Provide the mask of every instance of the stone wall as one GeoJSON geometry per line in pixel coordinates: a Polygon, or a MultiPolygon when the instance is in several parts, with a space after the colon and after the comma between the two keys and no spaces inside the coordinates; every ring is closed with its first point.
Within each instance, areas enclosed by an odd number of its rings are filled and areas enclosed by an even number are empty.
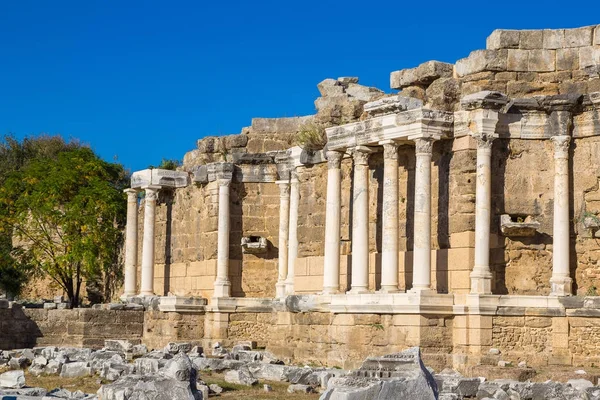
{"type": "Polygon", "coordinates": [[[35,309],[23,308],[13,303],[9,308],[0,309],[0,349],[9,349],[51,345],[56,346],[67,346],[100,348],[104,346],[104,339],[125,339],[140,343],[144,328],[144,311],[121,310],[119,311],[88,309],[58,310],[35,309]]]}

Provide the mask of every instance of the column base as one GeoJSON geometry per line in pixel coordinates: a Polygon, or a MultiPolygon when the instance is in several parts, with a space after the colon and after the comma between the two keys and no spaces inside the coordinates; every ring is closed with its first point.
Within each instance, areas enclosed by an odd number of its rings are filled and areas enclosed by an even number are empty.
{"type": "Polygon", "coordinates": [[[286,295],[294,295],[295,293],[294,283],[286,282],[285,285],[285,291],[286,295]]]}
{"type": "Polygon", "coordinates": [[[154,292],[152,291],[141,291],[139,295],[139,296],[144,297],[155,296],[154,292]]]}
{"type": "Polygon", "coordinates": [[[470,275],[471,288],[470,293],[473,294],[483,294],[485,295],[492,294],[491,286],[492,276],[491,272],[489,272],[489,268],[486,268],[486,270],[480,271],[476,266],[470,275]]]}
{"type": "Polygon", "coordinates": [[[277,282],[276,285],[276,297],[278,298],[282,298],[286,297],[286,283],[284,282],[277,282]]]}
{"type": "Polygon", "coordinates": [[[231,285],[229,281],[217,281],[219,280],[215,281],[214,286],[213,298],[226,297],[231,297],[231,285]]]}
{"type": "Polygon", "coordinates": [[[572,296],[572,279],[569,277],[553,277],[550,279],[551,287],[551,291],[550,296],[572,296]]]}
{"type": "Polygon", "coordinates": [[[413,293],[426,294],[437,293],[437,291],[434,291],[430,286],[422,287],[416,286],[418,287],[414,287],[409,290],[408,293],[413,293]]]}
{"type": "Polygon", "coordinates": [[[384,285],[386,286],[382,286],[378,292],[381,293],[399,293],[400,291],[398,287],[398,285],[384,285]]]}
{"type": "Polygon", "coordinates": [[[327,295],[336,294],[340,292],[339,289],[339,287],[324,287],[322,293],[322,294],[327,295]]]}
{"type": "Polygon", "coordinates": [[[348,291],[345,293],[350,294],[361,294],[370,293],[368,289],[368,287],[353,287],[348,291]]]}
{"type": "Polygon", "coordinates": [[[132,293],[124,293],[124,294],[120,296],[120,300],[124,302],[126,302],[131,298],[132,298],[136,296],[136,293],[134,292],[132,293]]]}

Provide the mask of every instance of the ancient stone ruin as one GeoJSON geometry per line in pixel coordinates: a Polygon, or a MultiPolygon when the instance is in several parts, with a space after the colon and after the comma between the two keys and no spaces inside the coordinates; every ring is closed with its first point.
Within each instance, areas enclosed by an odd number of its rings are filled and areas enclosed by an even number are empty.
{"type": "MultiPolygon", "coordinates": [[[[419,346],[424,362],[438,372],[448,367],[465,372],[480,365],[575,366],[589,367],[600,364],[600,296],[600,25],[573,29],[511,31],[498,29],[487,38],[487,46],[452,64],[434,61],[391,73],[390,82],[395,94],[360,85],[357,78],[326,79],[320,83],[315,115],[289,118],[256,118],[237,135],[201,138],[177,171],[150,169],[133,173],[128,198],[123,304],[106,305],[93,310],[56,310],[0,309],[20,321],[37,321],[34,342],[55,345],[60,336],[94,347],[105,339],[135,339],[153,349],[181,339],[209,347],[216,341],[230,346],[240,340],[253,340],[281,360],[357,369],[363,360],[419,346]],[[68,314],[61,334],[55,322],[60,312],[68,314]],[[112,328],[107,333],[94,324],[105,317],[112,328]],[[126,315],[140,315],[133,324],[126,315]]],[[[8,329],[0,339],[0,349],[23,337],[8,329]]],[[[508,384],[502,392],[518,391],[508,384]]]]}

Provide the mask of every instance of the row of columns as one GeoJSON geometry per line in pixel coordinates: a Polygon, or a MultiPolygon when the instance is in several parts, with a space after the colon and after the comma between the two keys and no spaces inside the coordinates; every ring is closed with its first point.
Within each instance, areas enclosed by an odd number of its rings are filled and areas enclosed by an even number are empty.
{"type": "MultiPolygon", "coordinates": [[[[416,149],[413,264],[412,292],[431,290],[431,162],[434,137],[421,137],[414,140],[416,149]]],[[[491,150],[493,141],[498,135],[491,133],[474,133],[477,145],[475,239],[475,261],[471,275],[471,294],[492,294],[492,274],[490,268],[491,186],[491,150]]],[[[564,133],[550,138],[554,143],[555,175],[554,192],[553,267],[551,282],[551,295],[563,296],[572,294],[572,281],[569,268],[569,166],[568,155],[570,136],[564,133]]],[[[398,282],[398,144],[391,141],[380,142],[384,151],[384,175],[383,190],[381,291],[391,293],[399,291],[398,282]]],[[[368,155],[373,150],[360,146],[352,150],[354,169],[352,230],[352,275],[350,293],[363,293],[368,291],[369,238],[368,231],[368,155]]],[[[338,293],[340,284],[340,257],[341,161],[343,153],[330,150],[327,154],[328,170],[323,289],[324,294],[338,293]]]]}
{"type": "MultiPolygon", "coordinates": [[[[414,292],[431,290],[431,164],[434,137],[414,138],[416,152],[414,206],[413,277],[412,288],[414,292]]],[[[475,263],[471,275],[471,292],[475,294],[491,294],[491,274],[489,261],[491,210],[491,150],[496,134],[481,132],[473,135],[477,142],[475,241],[475,263]]],[[[569,271],[569,165],[568,156],[570,136],[564,133],[553,137],[555,166],[554,198],[553,269],[551,281],[552,295],[571,295],[572,280],[569,271]]],[[[351,151],[354,167],[352,231],[352,276],[350,293],[364,293],[368,291],[369,239],[368,206],[368,160],[373,148],[359,145],[351,151]]],[[[398,143],[391,141],[379,142],[383,146],[384,156],[381,292],[398,293],[398,202],[399,198],[398,177],[398,143]]],[[[295,266],[298,252],[298,236],[299,180],[294,170],[290,179],[277,181],[280,189],[279,261],[276,294],[278,298],[294,293],[295,266]]],[[[340,285],[341,167],[341,163],[344,153],[336,151],[327,151],[328,162],[323,294],[338,293],[340,285]]],[[[230,179],[218,179],[218,239],[217,274],[214,286],[214,297],[228,297],[232,294],[229,273],[230,199],[230,179]]],[[[143,188],[145,196],[140,296],[154,295],[154,232],[157,195],[160,187],[148,186],[143,188]]],[[[136,296],[138,191],[134,189],[127,189],[128,203],[127,214],[124,297],[136,296]]]]}

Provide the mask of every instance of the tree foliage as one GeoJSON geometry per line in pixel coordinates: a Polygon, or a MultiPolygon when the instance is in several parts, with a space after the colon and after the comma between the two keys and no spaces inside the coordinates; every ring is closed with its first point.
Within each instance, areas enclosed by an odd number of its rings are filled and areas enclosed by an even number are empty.
{"type": "Polygon", "coordinates": [[[65,291],[74,307],[80,303],[83,280],[104,276],[114,281],[119,277],[120,271],[118,259],[123,227],[125,222],[126,202],[122,190],[126,184],[126,175],[121,165],[108,163],[98,158],[91,149],[77,145],[67,145],[52,155],[40,153],[23,164],[20,168],[5,175],[0,185],[0,229],[12,235],[12,258],[20,265],[30,265],[36,273],[48,275],[65,291]]]}
{"type": "Polygon", "coordinates": [[[180,160],[163,158],[160,163],[157,167],[151,166],[148,168],[155,168],[169,170],[178,170],[176,169],[182,165],[182,164],[180,160]]]}

